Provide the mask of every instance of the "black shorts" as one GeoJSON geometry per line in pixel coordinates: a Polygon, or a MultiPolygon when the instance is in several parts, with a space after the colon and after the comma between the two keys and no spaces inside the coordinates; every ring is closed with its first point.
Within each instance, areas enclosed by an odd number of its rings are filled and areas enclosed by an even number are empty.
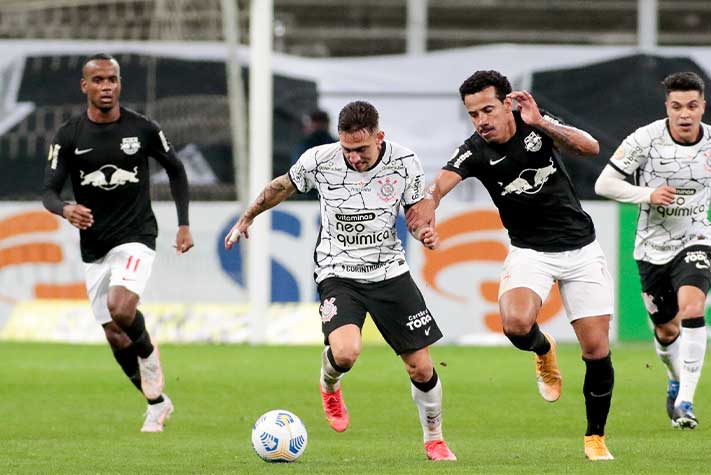
{"type": "Polygon", "coordinates": [[[366,312],[370,314],[376,326],[385,340],[398,355],[412,352],[427,347],[442,338],[442,334],[430,312],[418,287],[408,273],[381,282],[361,283],[353,280],[334,277],[325,279],[317,285],[321,302],[320,311],[325,344],[328,344],[328,335],[337,328],[347,324],[354,324],[362,329],[366,316],[366,312]]]}
{"type": "Polygon", "coordinates": [[[681,286],[688,285],[699,288],[704,294],[708,293],[711,283],[711,247],[700,245],[696,245],[684,249],[677,254],[672,261],[662,265],[657,265],[642,261],[637,261],[641,282],[643,299],[651,320],[656,324],[663,324],[672,320],[678,312],[678,303],[677,292],[681,286]]]}

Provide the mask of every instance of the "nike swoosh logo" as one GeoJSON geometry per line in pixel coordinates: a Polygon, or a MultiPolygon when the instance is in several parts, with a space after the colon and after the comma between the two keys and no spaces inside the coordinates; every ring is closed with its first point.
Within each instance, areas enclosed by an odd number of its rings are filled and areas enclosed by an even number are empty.
{"type": "Polygon", "coordinates": [[[427,327],[424,332],[426,336],[428,336],[430,332],[431,327],[427,327]]]}
{"type": "Polygon", "coordinates": [[[134,281],[137,279],[131,279],[123,277],[122,280],[125,281],[134,281]]]}
{"type": "Polygon", "coordinates": [[[332,191],[337,190],[341,188],[341,186],[328,186],[328,190],[332,191]]]}
{"type": "Polygon", "coordinates": [[[83,149],[81,150],[77,148],[75,148],[75,152],[74,150],[75,155],[82,155],[87,153],[93,150],[93,148],[83,149]]]}
{"type": "Polygon", "coordinates": [[[508,157],[506,155],[501,157],[497,160],[490,160],[489,162],[491,166],[495,165],[504,160],[508,157]]]}
{"type": "Polygon", "coordinates": [[[598,398],[607,396],[611,394],[611,391],[606,392],[608,393],[601,394],[597,394],[591,391],[590,395],[594,397],[598,397],[598,398]]]}
{"type": "Polygon", "coordinates": [[[659,164],[663,166],[666,165],[668,165],[674,162],[673,160],[663,161],[665,160],[660,160],[659,164]]]}

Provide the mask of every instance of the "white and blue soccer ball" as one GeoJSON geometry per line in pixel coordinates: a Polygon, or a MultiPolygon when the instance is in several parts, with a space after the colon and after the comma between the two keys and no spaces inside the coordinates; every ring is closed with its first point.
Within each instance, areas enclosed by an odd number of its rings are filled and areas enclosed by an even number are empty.
{"type": "Polygon", "coordinates": [[[298,459],[304,452],[307,444],[307,431],[301,420],[296,415],[286,410],[278,409],[267,412],[257,419],[252,430],[252,445],[258,456],[267,462],[292,462],[298,459]]]}

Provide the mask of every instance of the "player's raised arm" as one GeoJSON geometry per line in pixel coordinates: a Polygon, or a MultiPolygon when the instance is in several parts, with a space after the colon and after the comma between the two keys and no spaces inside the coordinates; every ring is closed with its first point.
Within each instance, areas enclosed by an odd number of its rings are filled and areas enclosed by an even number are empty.
{"type": "Polygon", "coordinates": [[[517,101],[520,107],[521,118],[528,124],[537,128],[553,139],[555,146],[558,148],[577,155],[586,156],[598,155],[599,151],[599,143],[589,133],[571,126],[561,124],[556,121],[542,116],[539,108],[532,95],[527,91],[513,91],[506,96],[517,101]]]}
{"type": "Polygon", "coordinates": [[[624,175],[616,170],[611,165],[607,165],[603,170],[595,184],[595,191],[598,195],[621,202],[638,204],[643,203],[647,203],[665,205],[669,205],[674,202],[675,194],[675,188],[666,185],[656,188],[634,185],[624,180],[624,175]]]}
{"type": "Polygon", "coordinates": [[[425,194],[425,198],[408,208],[406,214],[408,228],[416,237],[421,232],[420,228],[427,227],[434,229],[435,223],[435,210],[438,206],[442,198],[454,188],[462,179],[460,175],[454,172],[447,170],[441,170],[433,182],[428,186],[425,194]]]}
{"type": "Polygon", "coordinates": [[[287,173],[276,178],[266,185],[254,201],[249,206],[225,237],[225,249],[232,249],[234,243],[238,242],[243,234],[245,238],[249,238],[248,229],[256,216],[284,201],[296,191],[296,187],[287,173]]]}

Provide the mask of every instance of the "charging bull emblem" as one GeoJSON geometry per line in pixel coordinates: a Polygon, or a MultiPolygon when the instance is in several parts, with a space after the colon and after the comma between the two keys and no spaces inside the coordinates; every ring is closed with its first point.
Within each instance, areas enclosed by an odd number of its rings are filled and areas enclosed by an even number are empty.
{"type": "Polygon", "coordinates": [[[519,194],[523,193],[530,194],[534,194],[538,192],[551,175],[557,171],[551,157],[549,166],[537,169],[525,169],[510,183],[504,186],[500,181],[499,183],[503,188],[501,196],[514,193],[519,194]]]}
{"type": "Polygon", "coordinates": [[[85,175],[84,171],[80,171],[81,186],[92,186],[107,190],[111,190],[127,183],[138,183],[137,172],[137,167],[134,167],[133,171],[124,170],[113,165],[105,165],[98,169],[85,175]]]}

